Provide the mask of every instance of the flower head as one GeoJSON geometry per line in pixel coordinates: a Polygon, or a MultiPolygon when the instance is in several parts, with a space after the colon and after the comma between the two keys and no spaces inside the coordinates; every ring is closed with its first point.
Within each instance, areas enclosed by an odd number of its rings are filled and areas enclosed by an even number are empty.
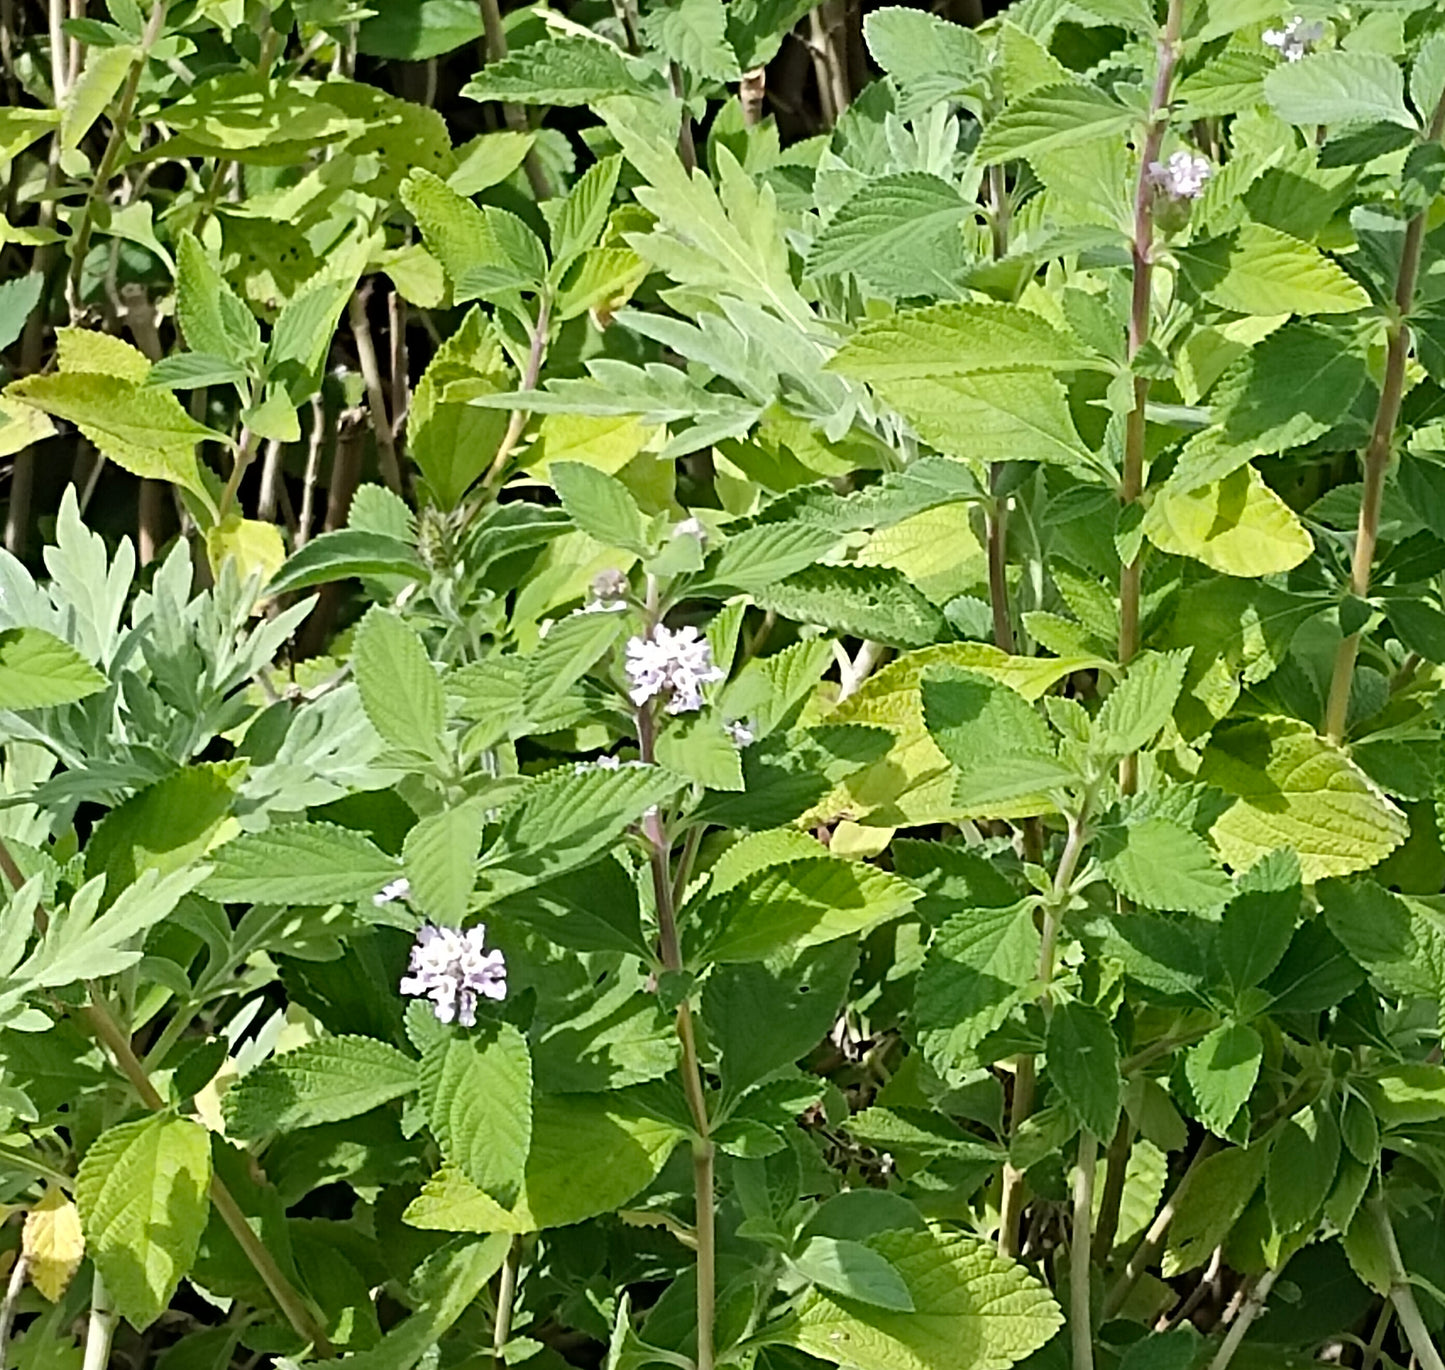
{"type": "Polygon", "coordinates": [[[400,899],[407,899],[411,891],[409,880],[404,875],[386,884],[373,898],[373,905],[380,907],[400,899]]]}
{"type": "Polygon", "coordinates": [[[745,720],[731,720],[724,723],[724,728],[734,745],[741,749],[751,745],[755,738],[753,730],[745,720]]]}
{"type": "Polygon", "coordinates": [[[1213,168],[1206,158],[1182,149],[1171,155],[1167,162],[1151,162],[1148,168],[1148,177],[1151,183],[1164,192],[1174,201],[1197,200],[1203,193],[1205,184],[1212,174],[1213,168]]]}
{"type": "Polygon", "coordinates": [[[1270,29],[1263,32],[1262,39],[1264,44],[1277,50],[1287,62],[1296,62],[1309,53],[1323,39],[1326,25],[1321,20],[1307,22],[1300,16],[1294,16],[1282,30],[1270,29]]]}
{"type": "Polygon", "coordinates": [[[634,704],[639,706],[664,693],[670,696],[666,711],[673,714],[695,711],[703,707],[702,686],[723,679],[725,674],[713,663],[709,641],[690,625],[674,631],[659,623],[647,636],[635,636],[627,643],[625,668],[631,686],[630,696],[634,704]]]}
{"type": "Polygon", "coordinates": [[[484,950],[485,927],[481,925],[465,930],[429,925],[420,928],[410,955],[410,973],[400,981],[401,994],[431,999],[436,1018],[443,1023],[458,1021],[467,1028],[475,1025],[478,996],[500,1001],[506,994],[506,965],[502,952],[484,950]]]}
{"type": "Polygon", "coordinates": [[[601,572],[593,578],[590,587],[591,599],[573,614],[587,614],[599,612],[619,612],[627,609],[627,597],[631,589],[627,577],[618,569],[609,569],[601,572]]]}

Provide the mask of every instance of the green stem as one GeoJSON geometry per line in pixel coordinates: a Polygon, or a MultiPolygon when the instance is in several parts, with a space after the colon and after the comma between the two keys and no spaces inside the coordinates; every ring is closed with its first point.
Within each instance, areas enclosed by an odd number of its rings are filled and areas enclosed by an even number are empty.
{"type": "Polygon", "coordinates": [[[1217,1354],[1210,1363],[1209,1370],[1226,1370],[1254,1321],[1263,1310],[1269,1294],[1281,1271],[1269,1268],[1255,1283],[1224,1339],[1217,1354]]]}
{"type": "Polygon", "coordinates": [[[1073,1370],[1093,1370],[1093,1343],[1091,1293],[1092,1243],[1090,1234],[1098,1144],[1096,1139],[1088,1130],[1080,1132],[1074,1190],[1070,1250],[1070,1325],[1073,1354],[1073,1370]]]}
{"type": "Polygon", "coordinates": [[[259,436],[248,428],[243,428],[230,473],[219,504],[219,517],[224,519],[236,499],[240,484],[255,455],[259,441],[259,436]]]}
{"type": "Polygon", "coordinates": [[[1407,1341],[1422,1370],[1445,1370],[1445,1362],[1421,1315],[1384,1201],[1378,1197],[1370,1201],[1370,1210],[1389,1262],[1391,1273],[1390,1300],[1407,1341]]]}
{"type": "Polygon", "coordinates": [[[29,1274],[30,1260],[24,1252],[20,1250],[17,1254],[3,1301],[0,1305],[0,1370],[10,1370],[10,1337],[18,1302],[29,1274]]]}
{"type": "MultiPolygon", "coordinates": [[[[1373,426],[1364,457],[1363,490],[1349,577],[1350,594],[1363,600],[1368,596],[1378,537],[1381,506],[1404,390],[1412,342],[1407,318],[1412,310],[1427,226],[1428,208],[1415,215],[1408,223],[1404,237],[1394,296],[1394,315],[1388,327],[1385,370],[1373,426]]],[[[1336,742],[1343,741],[1361,632],[1342,637],[1335,656],[1324,723],[1325,734],[1336,742]]],[[[1445,96],[1440,97],[1426,137],[1428,142],[1438,142],[1445,131],[1445,96]]]]}
{"type": "Polygon", "coordinates": [[[141,47],[127,74],[120,101],[100,163],[82,208],[79,222],[73,235],[67,292],[72,318],[78,317],[82,308],[80,295],[84,265],[93,231],[96,205],[114,175],[131,117],[134,111],[139,85],[150,51],[160,37],[165,21],[167,0],[155,0],[141,43],[141,47]]]}
{"type": "Polygon", "coordinates": [[[1107,1261],[1115,1240],[1133,1137],[1133,1123],[1126,1112],[1121,1112],[1119,1123],[1106,1155],[1106,1167],[1093,1243],[1093,1259],[1102,1266],[1107,1261]]]}
{"type": "Polygon", "coordinates": [[[111,1350],[117,1319],[102,1278],[98,1270],[93,1274],[91,1304],[85,1339],[83,1370],[106,1370],[110,1363],[111,1350]]]}
{"type": "Polygon", "coordinates": [[[493,1328],[493,1363],[499,1367],[504,1363],[503,1350],[511,1338],[512,1319],[520,1266],[520,1237],[514,1237],[501,1270],[498,1289],[496,1311],[493,1328]]]}

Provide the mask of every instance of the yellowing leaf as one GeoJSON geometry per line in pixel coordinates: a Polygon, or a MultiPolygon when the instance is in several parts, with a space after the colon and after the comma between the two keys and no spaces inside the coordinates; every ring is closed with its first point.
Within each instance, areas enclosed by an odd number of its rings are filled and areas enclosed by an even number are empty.
{"type": "Polygon", "coordinates": [[[926,672],[936,668],[960,667],[986,675],[1035,700],[1066,674],[1103,665],[1098,658],[1084,656],[1060,658],[1010,656],[990,644],[956,642],[907,653],[868,680],[859,691],[825,717],[828,724],[856,724],[885,728],[894,734],[894,743],[883,757],[844,780],[812,810],[805,822],[828,821],[843,814],[874,826],[907,826],[950,821],[962,813],[954,797],[955,772],[928,732],[923,713],[919,683],[926,672]]]}
{"type": "Polygon", "coordinates": [[[1365,308],[1369,302],[1368,293],[1335,262],[1313,246],[1272,228],[1250,223],[1239,229],[1237,234],[1179,252],[1186,279],[1203,295],[1218,306],[1243,314],[1268,316],[1289,313],[1304,315],[1347,313],[1365,308]]]}
{"type": "Polygon", "coordinates": [[[59,1188],[47,1186],[42,1199],[26,1214],[22,1234],[22,1251],[30,1263],[30,1281],[50,1302],[55,1303],[63,1296],[83,1257],[85,1248],[78,1208],[59,1188]]]}
{"type": "Polygon", "coordinates": [[[1207,746],[1197,778],[1235,797],[1235,802],[1216,822],[1210,832],[1226,861],[1239,870],[1247,869],[1267,853],[1281,847],[1291,847],[1300,857],[1302,876],[1306,883],[1367,869],[1379,863],[1407,838],[1408,819],[1340,749],[1298,720],[1272,716],[1217,732],[1207,746]]]}
{"type": "Polygon", "coordinates": [[[1186,491],[1164,486],[1159,490],[1144,519],[1143,529],[1150,542],[1164,552],[1191,557],[1224,574],[1241,577],[1256,577],[1284,572],[1300,564],[1313,550],[1312,538],[1291,509],[1268,487],[1252,466],[1242,466],[1221,480],[1186,491]]]}
{"type": "Polygon", "coordinates": [[[642,450],[653,432],[632,415],[591,415],[551,412],[540,421],[536,440],[529,452],[525,471],[537,479],[546,481],[549,464],[554,461],[574,461],[583,462],[614,476],[642,450]]]}
{"type": "Polygon", "coordinates": [[[268,582],[287,558],[279,528],[271,523],[229,514],[221,522],[205,531],[207,554],[213,573],[219,574],[222,564],[229,558],[235,558],[243,580],[259,572],[262,585],[268,582]]]}
{"type": "Polygon", "coordinates": [[[42,411],[0,394],[0,457],[10,456],[37,442],[54,435],[57,431],[49,416],[42,411]]]}
{"type": "Polygon", "coordinates": [[[72,327],[57,329],[58,366],[62,373],[80,372],[101,374],[135,382],[145,382],[151,366],[149,359],[135,347],[120,338],[94,330],[72,327]]]}

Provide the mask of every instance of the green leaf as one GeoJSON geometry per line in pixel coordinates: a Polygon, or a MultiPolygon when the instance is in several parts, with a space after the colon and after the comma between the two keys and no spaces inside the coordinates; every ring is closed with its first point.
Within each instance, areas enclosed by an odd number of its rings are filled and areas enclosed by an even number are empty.
{"type": "Polygon", "coordinates": [[[1263,718],[1217,732],[1206,749],[1197,777],[1236,799],[1210,831],[1224,858],[1238,869],[1246,869],[1277,848],[1288,847],[1297,852],[1305,882],[1366,869],[1382,860],[1406,838],[1409,829],[1405,817],[1335,745],[1317,735],[1308,725],[1286,718],[1263,718]]]}
{"type": "Polygon", "coordinates": [[[589,105],[608,96],[635,94],[656,96],[662,93],[635,74],[621,50],[613,44],[589,35],[545,40],[527,46],[498,61],[489,62],[461,92],[474,100],[565,106],[589,105]]]}
{"type": "Polygon", "coordinates": [[[871,11],[864,17],[863,35],[874,61],[900,88],[901,118],[977,89],[984,80],[987,59],[983,45],[972,30],[923,10],[890,6],[871,11]]]}
{"type": "Polygon", "coordinates": [[[406,1211],[405,1220],[413,1226],[439,1230],[528,1232],[569,1225],[618,1209],[653,1180],[684,1133],[676,1124],[660,1121],[643,1110],[629,1090],[615,1090],[603,1095],[573,1094],[536,1097],[524,1192],[510,1212],[477,1188],[456,1167],[445,1167],[431,1178],[406,1211]]]}
{"type": "Polygon", "coordinates": [[[1097,1138],[1112,1138],[1119,1116],[1121,1086],[1117,1040],[1109,1019],[1098,1009],[1073,1000],[1056,1006],[1049,1018],[1046,1045],[1050,1081],[1083,1127],[1097,1138]]]}
{"type": "Polygon", "coordinates": [[[1234,1119],[1252,1093],[1260,1068],[1263,1046],[1259,1033],[1246,1024],[1230,1023],[1217,1027],[1187,1052],[1185,1059],[1185,1072],[1202,1122],[1216,1134],[1226,1135],[1234,1119]]]}
{"type": "Polygon", "coordinates": [[[610,858],[564,874],[528,889],[524,894],[500,900],[492,907],[503,917],[518,918],[558,945],[585,952],[606,951],[647,958],[651,953],[641,928],[636,884],[616,859],[610,858]]]}
{"type": "Polygon", "coordinates": [[[0,284],[0,347],[8,347],[20,337],[30,314],[39,300],[44,280],[43,272],[33,271],[0,284]]]}
{"type": "Polygon", "coordinates": [[[564,508],[576,526],[607,547],[618,547],[644,556],[649,550],[649,540],[643,515],[633,495],[621,481],[583,462],[569,461],[549,463],[549,477],[564,508]]]}
{"type": "Polygon", "coordinates": [[[417,1063],[390,1045],[365,1036],[325,1037],[268,1060],[237,1081],[223,1096],[228,1135],[241,1141],[256,1141],[274,1134],[352,1118],[417,1089],[417,1063]]]}
{"type": "Polygon", "coordinates": [[[454,300],[459,303],[473,298],[493,298],[510,290],[539,288],[546,274],[546,258],[539,239],[515,216],[495,206],[478,207],[428,171],[416,170],[402,184],[400,194],[403,204],[416,220],[429,251],[440,262],[453,286],[454,300]]]}
{"type": "Polygon", "coordinates": [[[320,390],[323,368],[341,316],[353,295],[356,280],[354,276],[341,279],[316,278],[307,283],[285,303],[274,325],[266,352],[267,376],[279,384],[269,401],[281,409],[280,394],[282,388],[291,405],[302,403],[320,390]]]}
{"type": "Polygon", "coordinates": [[[295,905],[356,901],[371,898],[399,874],[399,863],[357,831],[321,823],[295,823],[279,825],[260,833],[246,833],[219,848],[212,856],[212,872],[203,886],[206,895],[219,901],[295,905]]]}
{"type": "Polygon", "coordinates": [[[30,375],[6,387],[6,396],[76,425],[102,454],[136,476],[173,482],[208,502],[212,498],[202,479],[195,453],[196,443],[206,440],[225,442],[225,437],[194,421],[171,392],[148,388],[136,381],[90,372],[30,375]]]}
{"type": "Polygon", "coordinates": [[[1367,307],[1371,300],[1364,288],[1318,248],[1263,224],[1247,223],[1231,235],[1177,251],[1186,277],[1194,289],[1220,307],[1247,315],[1301,314],[1306,315],[1351,313],[1367,307]]]}
{"type": "Polygon", "coordinates": [[[715,962],[744,961],[764,958],[784,948],[805,948],[859,933],[906,913],[919,896],[906,882],[860,863],[826,856],[799,859],[754,872],[723,893],[707,900],[696,912],[695,922],[707,940],[707,956],[715,962]]]}
{"type": "Polygon", "coordinates": [[[396,747],[430,758],[440,755],[446,718],[444,694],[435,670],[418,635],[393,614],[375,605],[364,617],[356,633],[352,655],[353,667],[365,712],[378,733],[396,747]]]}
{"type": "Polygon", "coordinates": [[[108,679],[67,643],[43,630],[25,627],[0,630],[0,709],[15,710],[55,707],[83,699],[106,687],[108,679]]]}
{"type": "Polygon", "coordinates": [[[1404,105],[1404,76],[1397,62],[1381,53],[1330,50],[1309,55],[1296,62],[1279,64],[1265,79],[1264,92],[1275,113],[1288,123],[1307,126],[1334,126],[1381,121],[1413,126],[1415,122],[1404,105]]]}
{"type": "Polygon", "coordinates": [[[694,592],[737,590],[751,594],[764,591],[778,582],[814,565],[838,545],[840,534],[807,521],[798,520],[758,525],[728,537],[718,552],[708,557],[702,582],[691,587],[694,592]]]}
{"type": "Polygon", "coordinates": [[[1234,898],[1223,914],[1217,937],[1217,952],[1228,983],[1237,995],[1263,982],[1274,970],[1287,950],[1294,933],[1300,905],[1300,888],[1296,883],[1281,891],[1247,891],[1234,898]]]}
{"type": "Polygon", "coordinates": [[[447,1162],[457,1167],[466,1178],[504,1207],[512,1207],[520,1193],[532,1137],[533,1118],[531,1057],[525,1040],[512,1024],[505,1023],[464,1036],[447,1036],[428,1050],[421,1063],[421,1082],[431,1126],[447,1162]]]}
{"type": "Polygon", "coordinates": [[[850,272],[885,295],[893,298],[946,292],[951,289],[966,265],[960,226],[974,212],[952,184],[931,173],[913,171],[866,180],[830,220],[813,244],[806,267],[811,276],[825,276],[850,272]]]}
{"type": "Polygon", "coordinates": [[[1192,830],[1168,818],[1153,816],[1101,828],[1096,837],[1096,854],[1111,884],[1130,901],[1145,908],[1177,912],[1203,913],[1218,909],[1230,899],[1234,888],[1208,844],[1192,830]]]}
{"type": "Polygon", "coordinates": [[[61,149],[72,153],[119,92],[134,62],[144,60],[141,51],[133,45],[123,44],[115,47],[91,47],[83,49],[85,56],[84,69],[64,95],[59,129],[61,149]]]}
{"type": "Polygon", "coordinates": [[[106,1130],[88,1149],[77,1176],[75,1190],[89,1257],[94,1261],[118,1312],[137,1330],[146,1330],[168,1306],[182,1278],[191,1270],[208,1217],[211,1158],[209,1133],[199,1123],[172,1116],[159,1115],[106,1130]]]}
{"type": "Polygon", "coordinates": [[[297,591],[355,576],[399,575],[419,581],[426,576],[426,568],[411,545],[399,539],[378,533],[347,529],[319,535],[308,542],[286,561],[266,587],[273,596],[297,591]]]}
{"type": "Polygon", "coordinates": [[[946,1079],[956,1078],[976,1068],[975,1047],[1020,1005],[1032,999],[1039,968],[1040,936],[1034,919],[1035,901],[1027,900],[1004,907],[973,908],[952,914],[935,934],[917,980],[913,1015],[922,1048],[931,1065],[946,1079]]]}
{"type": "Polygon", "coordinates": [[[1192,558],[1227,576],[1254,577],[1283,573],[1302,563],[1313,551],[1313,539],[1289,506],[1267,485],[1253,467],[1245,464],[1219,480],[1184,491],[1166,483],[1156,494],[1144,518],[1143,531],[1151,543],[1164,552],[1192,558]]]}
{"type": "Polygon", "coordinates": [[[1166,1279],[1203,1265],[1229,1234],[1256,1192],[1263,1177],[1270,1149],[1264,1144],[1246,1148],[1232,1147],[1205,1158],[1175,1195],[1175,1218],[1169,1229],[1169,1241],[1162,1267],[1166,1279]]]}
{"type": "Polygon", "coordinates": [[[1328,926],[1356,961],[1389,990],[1398,995],[1433,997],[1445,1002],[1445,916],[1425,902],[1396,895],[1370,879],[1346,883],[1333,880],[1321,883],[1316,889],[1328,926]]]}
{"type": "Polygon", "coordinates": [[[938,673],[922,679],[920,689],[925,722],[936,745],[954,766],[968,772],[1001,758],[1019,756],[1053,758],[1055,741],[1040,713],[1015,689],[975,672],[938,673]]]}
{"type": "Polygon", "coordinates": [[[476,859],[481,844],[485,811],[476,801],[449,807],[419,820],[407,834],[403,851],[403,864],[410,887],[410,903],[434,922],[456,926],[464,920],[476,876],[476,859]]]}
{"type": "Polygon", "coordinates": [[[1191,653],[1186,650],[1167,653],[1146,653],[1130,663],[1123,679],[1108,695],[1095,721],[1095,742],[1103,750],[1118,757],[1128,755],[1149,745],[1170,720],[1181,689],[1191,653]]]}
{"type": "Polygon", "coordinates": [[[752,593],[758,606],[795,621],[819,625],[841,635],[855,636],[899,647],[923,647],[947,636],[946,619],[901,571],[885,567],[841,566],[815,566],[769,585],[758,584],[752,593]]]}
{"type": "Polygon", "coordinates": [[[878,1252],[858,1241],[815,1235],[809,1239],[792,1263],[798,1273],[817,1286],[849,1299],[882,1308],[911,1312],[915,1307],[912,1295],[896,1267],[878,1252]]]}
{"type": "Polygon", "coordinates": [[[178,319],[191,351],[221,357],[241,368],[250,370],[263,351],[259,326],[249,307],[236,295],[195,235],[187,231],[180,235],[177,243],[176,306],[178,319]]]}
{"type": "Polygon", "coordinates": [[[557,279],[586,251],[596,245],[606,226],[621,167],[621,157],[614,155],[598,159],[573,185],[559,208],[553,209],[550,203],[544,208],[549,220],[553,278],[557,279]]]}
{"type": "Polygon", "coordinates": [[[1073,147],[1081,143],[1118,135],[1137,121],[1137,113],[1096,88],[1080,84],[1057,84],[1043,87],[1013,102],[1004,112],[987,124],[975,155],[979,163],[985,166],[1073,147]]]}
{"type": "Polygon", "coordinates": [[[481,38],[483,30],[480,10],[468,0],[391,0],[385,7],[379,7],[362,22],[357,31],[357,50],[368,56],[397,60],[419,62],[442,56],[481,38]]]}
{"type": "Polygon", "coordinates": [[[658,49],[671,61],[707,80],[719,82],[738,81],[742,75],[736,55],[727,38],[727,13],[721,0],[674,0],[650,11],[643,18],[642,30],[650,45],[658,49]]]}
{"type": "Polygon", "coordinates": [[[1297,1113],[1284,1124],[1271,1149],[1266,1178],[1266,1197],[1271,1217],[1279,1233],[1290,1233],[1314,1221],[1330,1191],[1338,1171],[1341,1148],[1340,1132],[1330,1106],[1322,1100],[1297,1113]]]}
{"type": "Polygon", "coordinates": [[[787,1343],[830,1363],[872,1370],[1003,1370],[1046,1344],[1064,1321],[1050,1293],[1020,1265],[997,1254],[991,1245],[974,1238],[929,1231],[891,1231],[873,1236],[867,1244],[898,1271],[915,1304],[915,1312],[883,1309],[815,1288],[802,1302],[796,1321],[779,1329],[787,1343]]]}

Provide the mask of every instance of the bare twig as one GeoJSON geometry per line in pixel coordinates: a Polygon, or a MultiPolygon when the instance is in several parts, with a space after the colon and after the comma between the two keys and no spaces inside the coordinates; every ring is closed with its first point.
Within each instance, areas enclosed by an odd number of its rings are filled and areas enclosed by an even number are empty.
{"type": "Polygon", "coordinates": [[[1253,1285],[1237,1317],[1231,1325],[1216,1355],[1210,1364],[1209,1370],[1226,1370],[1254,1321],[1263,1310],[1269,1294],[1280,1272],[1274,1268],[1264,1272],[1253,1285]]]}
{"type": "Polygon", "coordinates": [[[388,412],[381,376],[366,309],[372,286],[369,280],[352,294],[349,306],[350,322],[361,371],[366,386],[382,475],[389,489],[399,496],[403,493],[400,467],[395,444],[393,422],[388,412]]]}
{"type": "Polygon", "coordinates": [[[17,1252],[3,1301],[0,1305],[0,1370],[8,1370],[10,1363],[9,1351],[11,1334],[19,1298],[26,1284],[30,1267],[30,1258],[21,1250],[17,1252]]]}

